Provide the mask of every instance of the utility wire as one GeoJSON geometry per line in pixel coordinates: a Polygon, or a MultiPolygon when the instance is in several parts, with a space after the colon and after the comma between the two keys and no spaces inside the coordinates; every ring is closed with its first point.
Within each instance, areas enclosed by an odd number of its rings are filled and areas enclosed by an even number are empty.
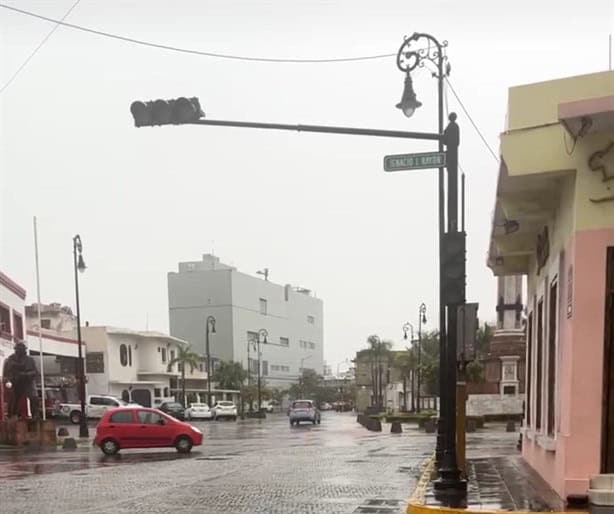
{"type": "Polygon", "coordinates": [[[499,163],[500,159],[489,144],[476,124],[461,100],[459,96],[456,92],[448,78],[449,77],[445,77],[446,82],[459,104],[481,139],[497,163],[499,163]]]}
{"type": "MultiPolygon", "coordinates": [[[[15,72],[0,89],[0,93],[1,95],[4,91],[13,81],[42,47],[53,34],[59,27],[62,23],[79,3],[81,0],[76,0],[74,4],[69,8],[61,19],[56,24],[51,30],[42,40],[39,44],[15,72]]],[[[10,8],[10,7],[2,5],[2,7],[10,8]]]]}
{"type": "Polygon", "coordinates": [[[254,57],[203,51],[183,48],[146,41],[101,31],[78,25],[64,22],[64,18],[59,20],[43,16],[39,14],[3,4],[0,4],[0,7],[32,17],[61,25],[69,28],[135,44],[188,54],[192,54],[225,59],[260,62],[285,63],[324,63],[347,62],[373,60],[386,58],[395,57],[397,53],[380,54],[364,56],[335,58],[315,59],[294,59],[276,58],[254,57]]]}

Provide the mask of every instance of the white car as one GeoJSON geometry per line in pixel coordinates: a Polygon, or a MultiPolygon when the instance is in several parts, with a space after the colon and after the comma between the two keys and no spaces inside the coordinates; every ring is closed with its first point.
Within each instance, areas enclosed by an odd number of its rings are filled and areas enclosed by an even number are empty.
{"type": "Polygon", "coordinates": [[[191,403],[189,408],[185,410],[185,420],[200,419],[212,419],[213,415],[209,407],[206,403],[191,403]]]}
{"type": "Polygon", "coordinates": [[[237,408],[232,401],[219,401],[215,403],[212,409],[212,414],[214,420],[225,418],[236,420],[237,416],[237,408]]]}

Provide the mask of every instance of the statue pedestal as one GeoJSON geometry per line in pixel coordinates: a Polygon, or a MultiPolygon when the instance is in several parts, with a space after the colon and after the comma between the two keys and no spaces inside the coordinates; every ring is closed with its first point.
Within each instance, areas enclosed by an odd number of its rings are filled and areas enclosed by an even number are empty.
{"type": "Polygon", "coordinates": [[[57,443],[54,422],[50,420],[43,421],[10,419],[10,420],[0,421],[0,444],[5,444],[20,447],[55,447],[57,443]]]}

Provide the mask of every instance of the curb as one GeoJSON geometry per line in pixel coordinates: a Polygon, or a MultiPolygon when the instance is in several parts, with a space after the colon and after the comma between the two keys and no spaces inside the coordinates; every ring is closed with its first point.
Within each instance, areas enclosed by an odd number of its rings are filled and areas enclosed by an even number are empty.
{"type": "MultiPolygon", "coordinates": [[[[408,501],[408,505],[406,511],[407,514],[434,514],[438,513],[457,514],[499,514],[503,513],[512,514],[534,514],[538,511],[530,511],[522,510],[518,511],[496,510],[486,510],[478,508],[454,508],[431,505],[425,505],[425,496],[428,485],[432,478],[435,470],[435,454],[425,460],[422,467],[422,472],[415,489],[408,501]]],[[[552,514],[586,514],[589,512],[584,510],[554,511],[543,511],[552,514]]]]}

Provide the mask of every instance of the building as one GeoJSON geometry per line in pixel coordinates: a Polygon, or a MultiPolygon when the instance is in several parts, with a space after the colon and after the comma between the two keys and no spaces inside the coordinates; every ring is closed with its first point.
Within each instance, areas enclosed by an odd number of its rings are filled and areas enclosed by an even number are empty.
{"type": "Polygon", "coordinates": [[[489,343],[486,355],[480,359],[484,372],[482,382],[467,384],[468,399],[467,404],[467,414],[478,416],[522,416],[525,397],[525,361],[526,353],[523,293],[523,280],[521,275],[499,276],[497,284],[497,322],[492,339],[489,343]]]}
{"type": "Polygon", "coordinates": [[[178,272],[169,272],[168,278],[170,332],[173,336],[190,342],[194,351],[206,355],[206,319],[212,315],[215,319],[215,333],[210,333],[210,353],[213,361],[223,360],[240,362],[255,375],[257,371],[257,353],[251,344],[258,340],[258,332],[264,328],[268,333],[266,344],[261,344],[261,373],[268,387],[284,388],[297,381],[302,369],[312,369],[319,373],[323,372],[323,303],[308,290],[288,285],[283,286],[240,272],[235,268],[220,262],[219,258],[206,253],[201,261],[179,263],[178,272]]]}
{"type": "MultiPolygon", "coordinates": [[[[86,369],[88,380],[87,388],[88,394],[110,395],[148,407],[159,405],[162,402],[175,400],[176,392],[172,388],[181,374],[177,365],[169,369],[169,363],[176,357],[179,348],[188,347],[188,342],[158,332],[146,331],[137,331],[106,326],[86,326],[81,329],[83,339],[87,342],[86,369]]],[[[206,374],[203,369],[195,370],[199,373],[203,383],[201,389],[205,390],[206,374]]],[[[196,375],[186,370],[189,377],[194,379],[196,375]]]]}
{"type": "Polygon", "coordinates": [[[501,139],[501,156],[488,260],[488,264],[496,276],[523,275],[527,276],[526,397],[522,450],[523,458],[564,498],[574,495],[586,495],[592,475],[614,472],[614,248],[614,72],[604,72],[514,87],[509,90],[507,124],[501,139]]]}
{"type": "Polygon", "coordinates": [[[5,399],[4,382],[2,375],[5,361],[7,357],[13,353],[14,342],[24,341],[24,307],[26,295],[26,290],[2,272],[0,272],[0,420],[4,419],[4,416],[7,411],[7,407],[5,399]]]}

